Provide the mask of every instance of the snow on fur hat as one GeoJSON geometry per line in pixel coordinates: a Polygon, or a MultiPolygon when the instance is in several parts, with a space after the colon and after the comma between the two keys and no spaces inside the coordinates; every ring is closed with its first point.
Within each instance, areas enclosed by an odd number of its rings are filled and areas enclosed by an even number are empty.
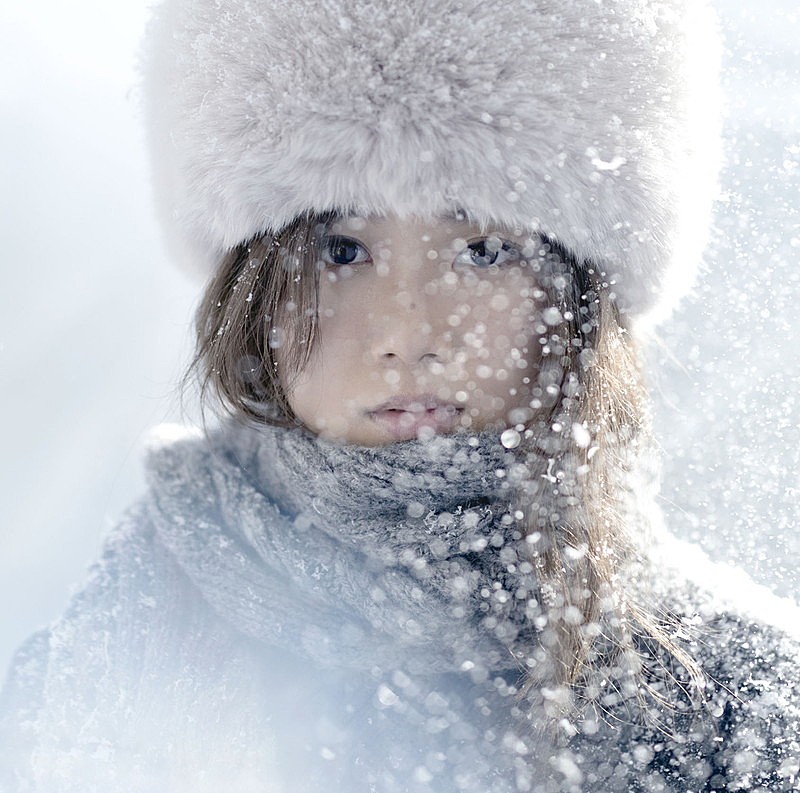
{"type": "Polygon", "coordinates": [[[688,287],[705,238],[717,167],[716,70],[717,47],[713,19],[703,0],[305,0],[164,0],[151,23],[145,79],[157,194],[180,257],[209,272],[229,249],[259,234],[278,231],[302,212],[332,210],[431,217],[460,208],[478,223],[536,229],[561,243],[579,260],[589,260],[612,283],[622,309],[634,315],[661,313],[688,287]]]}

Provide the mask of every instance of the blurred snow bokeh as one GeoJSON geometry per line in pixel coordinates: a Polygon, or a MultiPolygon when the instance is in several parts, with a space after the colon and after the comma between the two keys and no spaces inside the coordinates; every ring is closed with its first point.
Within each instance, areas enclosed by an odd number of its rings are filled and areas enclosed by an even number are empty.
{"type": "MultiPolygon", "coordinates": [[[[0,138],[3,154],[3,288],[0,294],[0,429],[4,462],[0,491],[3,507],[0,564],[0,674],[22,638],[57,615],[99,549],[104,532],[143,486],[139,464],[141,436],[153,424],[179,416],[175,385],[187,358],[191,310],[200,287],[167,264],[153,216],[135,90],[135,54],[148,12],[143,0],[12,3],[0,26],[0,138]]],[[[797,596],[800,586],[797,498],[800,493],[800,359],[798,355],[800,154],[800,14],[795,0],[772,0],[768,11],[754,0],[716,0],[726,36],[726,166],[708,265],[693,295],[659,333],[663,345],[650,350],[657,431],[665,453],[663,504],[670,525],[681,536],[698,540],[713,556],[737,562],[777,592],[797,596]]]]}
{"type": "Polygon", "coordinates": [[[3,673],[13,649],[32,630],[57,616],[100,548],[103,533],[143,486],[138,452],[143,431],[177,412],[175,390],[197,287],[166,263],[152,211],[135,88],[135,55],[146,18],[145,3],[137,0],[26,3],[14,0],[0,15],[0,136],[2,152],[2,289],[0,293],[0,434],[3,458],[0,572],[0,665],[3,673]]]}
{"type": "Polygon", "coordinates": [[[712,556],[739,564],[779,594],[797,597],[800,592],[800,393],[800,144],[800,7],[795,0],[770,0],[769,10],[752,0],[720,0],[717,4],[726,41],[723,82],[726,96],[725,159],[712,243],[706,253],[706,267],[692,296],[660,331],[663,349],[653,348],[649,358],[658,363],[651,378],[656,402],[656,426],[664,451],[663,507],[669,527],[685,538],[697,540],[712,556]]]}

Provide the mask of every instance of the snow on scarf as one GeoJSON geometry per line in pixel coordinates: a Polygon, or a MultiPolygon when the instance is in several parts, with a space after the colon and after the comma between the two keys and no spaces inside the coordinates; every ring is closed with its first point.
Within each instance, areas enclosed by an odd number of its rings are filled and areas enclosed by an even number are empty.
{"type": "MultiPolygon", "coordinates": [[[[531,648],[532,614],[527,599],[516,598],[499,585],[521,539],[518,525],[508,513],[506,466],[513,461],[496,433],[464,434],[374,448],[347,446],[322,441],[302,430],[230,428],[206,444],[169,446],[151,457],[152,518],[161,539],[210,605],[245,634],[306,656],[320,664],[366,670],[376,666],[428,673],[472,669],[474,674],[520,668],[531,648]]],[[[530,564],[517,574],[514,592],[536,589],[530,564]]]]}
{"type": "Polygon", "coordinates": [[[525,600],[491,584],[519,538],[507,515],[506,452],[495,435],[457,436],[370,450],[326,444],[302,432],[229,426],[206,437],[184,439],[154,448],[147,461],[149,491],[117,527],[91,577],[62,618],[20,650],[0,704],[0,789],[57,793],[117,790],[137,793],[307,791],[501,791],[517,776],[534,773],[531,763],[516,764],[525,742],[512,724],[513,687],[496,688],[503,675],[511,684],[521,676],[517,653],[532,646],[525,600]],[[345,689],[352,691],[361,723],[332,733],[348,737],[337,749],[339,777],[319,744],[310,756],[305,748],[318,726],[328,738],[345,689]],[[430,755],[441,768],[433,781],[412,784],[413,771],[430,755]],[[498,752],[499,734],[511,742],[498,752]]]}
{"type": "Polygon", "coordinates": [[[566,747],[532,743],[531,725],[517,724],[511,686],[519,675],[519,652],[537,645],[526,598],[510,597],[537,584],[519,561],[515,521],[508,516],[510,460],[496,437],[464,435],[368,450],[322,443],[302,432],[227,428],[206,438],[185,440],[156,449],[148,461],[151,490],[117,527],[91,577],[60,620],[21,649],[0,699],[0,790],[43,793],[201,793],[330,792],[438,793],[528,790],[574,793],[658,790],[795,790],[798,779],[800,713],[798,643],[760,621],[731,614],[684,582],[664,587],[665,606],[699,626],[689,647],[709,674],[708,701],[701,714],[688,710],[679,686],[669,679],[648,681],[659,685],[671,717],[666,730],[638,720],[612,686],[600,695],[608,719],[583,721],[566,747]],[[340,731],[325,720],[351,691],[361,721],[340,731]],[[491,585],[502,565],[514,565],[516,573],[491,585]],[[282,672],[275,670],[280,646],[285,648],[282,672]],[[329,741],[341,738],[331,761],[329,741]]]}

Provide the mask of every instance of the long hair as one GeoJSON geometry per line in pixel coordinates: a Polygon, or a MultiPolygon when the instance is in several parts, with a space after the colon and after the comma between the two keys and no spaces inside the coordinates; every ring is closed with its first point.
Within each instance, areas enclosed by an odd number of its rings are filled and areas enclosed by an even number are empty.
{"type": "MultiPolygon", "coordinates": [[[[669,674],[668,665],[685,670],[683,687],[690,695],[704,686],[700,668],[673,638],[675,620],[655,612],[646,595],[646,551],[651,503],[635,492],[634,480],[650,450],[648,402],[633,341],[615,304],[611,286],[590,263],[578,262],[556,241],[542,239],[536,276],[550,307],[559,311],[555,323],[551,316],[534,382],[530,416],[519,429],[519,443],[514,453],[521,464],[514,480],[517,515],[522,522],[527,560],[537,573],[543,621],[539,644],[520,663],[523,679],[519,695],[557,717],[573,713],[580,704],[599,700],[601,677],[641,700],[643,691],[663,700],[646,666],[659,656],[669,659],[657,671],[669,674]],[[545,459],[546,473],[526,476],[525,470],[540,471],[545,459]]],[[[293,380],[311,360],[317,335],[318,269],[317,243],[333,215],[301,216],[278,234],[259,237],[230,251],[210,281],[196,315],[196,352],[185,379],[198,378],[203,405],[212,400],[240,421],[297,426],[287,395],[293,380]],[[276,349],[283,346],[280,378],[276,349]]]]}

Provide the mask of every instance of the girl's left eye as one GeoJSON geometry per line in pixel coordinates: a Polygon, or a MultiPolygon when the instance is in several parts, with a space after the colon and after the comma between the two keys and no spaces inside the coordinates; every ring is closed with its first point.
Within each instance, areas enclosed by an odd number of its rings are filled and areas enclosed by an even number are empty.
{"type": "Polygon", "coordinates": [[[487,268],[491,266],[498,266],[521,260],[521,250],[517,245],[494,236],[489,236],[470,241],[465,249],[458,254],[454,261],[454,265],[458,265],[481,268],[487,268]]]}
{"type": "Polygon", "coordinates": [[[368,250],[359,242],[355,239],[339,235],[324,236],[321,242],[321,259],[328,264],[334,266],[350,265],[368,262],[371,258],[368,250]]]}

